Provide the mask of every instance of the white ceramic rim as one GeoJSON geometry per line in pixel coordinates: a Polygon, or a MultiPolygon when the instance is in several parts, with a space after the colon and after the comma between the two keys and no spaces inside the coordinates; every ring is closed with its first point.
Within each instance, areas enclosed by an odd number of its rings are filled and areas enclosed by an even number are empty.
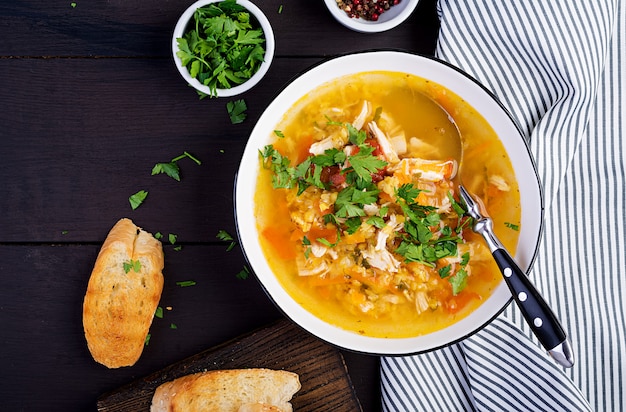
{"type": "Polygon", "coordinates": [[[314,67],[291,82],[271,103],[261,116],[253,130],[244,151],[236,179],[235,196],[235,212],[239,240],[250,266],[269,296],[282,311],[297,324],[327,342],[352,351],[383,355],[402,355],[426,352],[454,343],[480,330],[502,311],[511,300],[511,294],[503,280],[493,293],[477,310],[453,325],[433,333],[412,338],[394,339],[367,337],[331,325],[311,314],[302,307],[283,289],[267,263],[258,241],[258,233],[253,208],[259,161],[259,150],[271,142],[274,128],[284,114],[298,99],[317,87],[331,80],[353,73],[384,70],[410,73],[444,85],[462,98],[483,115],[501,139],[508,153],[515,154],[511,159],[515,171],[528,171],[528,176],[516,176],[521,192],[522,221],[519,242],[514,258],[522,269],[528,273],[537,253],[543,225],[543,198],[539,179],[530,150],[521,132],[513,118],[491,93],[462,71],[437,59],[404,52],[390,51],[375,51],[346,55],[332,59],[314,67]]]}
{"type": "Polygon", "coordinates": [[[350,18],[343,10],[338,7],[336,0],[324,0],[329,11],[337,21],[346,27],[358,32],[369,33],[382,32],[394,28],[406,20],[412,13],[418,5],[419,0],[402,0],[400,4],[392,7],[388,10],[381,14],[377,21],[370,21],[359,18],[350,18]]]}
{"type": "MultiPolygon", "coordinates": [[[[236,86],[229,89],[216,89],[217,97],[228,97],[240,94],[247,91],[256,85],[262,79],[269,69],[274,56],[275,44],[274,33],[269,21],[265,15],[258,7],[248,0],[237,0],[236,2],[248,10],[258,21],[264,33],[265,39],[265,51],[264,60],[261,64],[257,72],[248,80],[242,84],[236,86]]],[[[187,68],[183,66],[181,60],[176,54],[178,50],[177,38],[182,37],[189,22],[193,17],[195,10],[209,4],[222,2],[224,0],[198,0],[187,8],[180,17],[174,29],[172,40],[172,53],[176,67],[183,78],[193,87],[197,90],[211,96],[211,91],[209,87],[202,84],[196,79],[191,77],[187,68]]]]}

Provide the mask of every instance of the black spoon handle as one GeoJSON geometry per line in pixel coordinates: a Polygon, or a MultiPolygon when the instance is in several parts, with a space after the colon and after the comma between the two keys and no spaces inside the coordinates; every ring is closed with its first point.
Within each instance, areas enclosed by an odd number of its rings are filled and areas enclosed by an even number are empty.
{"type": "Polygon", "coordinates": [[[502,273],[515,301],[518,305],[524,317],[535,334],[543,346],[549,351],[555,348],[566,340],[567,336],[559,321],[554,313],[531,281],[515,262],[507,251],[503,249],[496,249],[492,254],[502,273]]]}

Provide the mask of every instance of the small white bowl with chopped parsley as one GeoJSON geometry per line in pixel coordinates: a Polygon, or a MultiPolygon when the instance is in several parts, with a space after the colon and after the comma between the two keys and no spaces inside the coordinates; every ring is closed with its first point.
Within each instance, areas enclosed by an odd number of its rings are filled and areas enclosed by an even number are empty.
{"type": "Polygon", "coordinates": [[[172,40],[172,52],[177,69],[185,80],[199,92],[214,97],[226,97],[240,94],[248,90],[258,83],[267,72],[273,59],[275,44],[273,31],[267,18],[259,8],[248,0],[199,0],[186,9],[179,19],[175,27],[172,40]]]}

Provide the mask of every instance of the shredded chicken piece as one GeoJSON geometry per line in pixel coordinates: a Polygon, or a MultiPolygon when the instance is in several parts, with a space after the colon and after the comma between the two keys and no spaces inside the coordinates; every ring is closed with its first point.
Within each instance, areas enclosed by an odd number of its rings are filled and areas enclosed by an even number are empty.
{"type": "Polygon", "coordinates": [[[324,260],[319,259],[309,260],[303,259],[298,258],[297,260],[298,272],[299,276],[320,276],[328,273],[330,269],[328,265],[324,260]]]}
{"type": "Polygon", "coordinates": [[[418,291],[415,295],[415,303],[416,309],[418,313],[421,313],[428,309],[429,307],[428,297],[424,291],[418,291]]]}
{"type": "Polygon", "coordinates": [[[315,155],[321,155],[327,150],[335,148],[339,149],[343,148],[347,141],[348,137],[345,128],[341,128],[336,132],[319,141],[312,144],[309,149],[309,153],[315,155]]]}
{"type": "Polygon", "coordinates": [[[431,182],[439,182],[450,178],[455,175],[458,169],[458,163],[454,160],[443,161],[428,160],[417,158],[404,158],[390,168],[390,171],[400,173],[407,176],[419,176],[420,179],[431,182]]]}
{"type": "Polygon", "coordinates": [[[404,223],[399,223],[395,214],[392,214],[384,227],[378,231],[377,238],[377,243],[374,250],[381,251],[387,248],[387,240],[393,233],[398,231],[402,229],[404,223]]]}
{"type": "Polygon", "coordinates": [[[359,114],[355,119],[352,124],[357,130],[361,130],[363,126],[365,123],[366,119],[371,113],[371,105],[368,101],[364,100],[363,103],[362,108],[359,114]]]}
{"type": "Polygon", "coordinates": [[[506,181],[502,176],[498,175],[490,175],[488,179],[489,183],[495,186],[498,190],[506,192],[510,191],[510,187],[506,181]]]}
{"type": "Polygon", "coordinates": [[[400,265],[400,263],[386,248],[381,250],[377,250],[374,246],[370,245],[368,249],[367,249],[362,252],[362,256],[365,258],[369,265],[378,269],[394,273],[397,272],[400,265]]]}
{"type": "Polygon", "coordinates": [[[388,138],[382,130],[378,127],[377,123],[373,121],[368,124],[370,130],[377,140],[377,141],[381,148],[381,150],[387,161],[392,164],[398,163],[400,160],[397,154],[388,138]]]}
{"type": "Polygon", "coordinates": [[[366,215],[368,216],[372,216],[376,215],[379,211],[380,209],[378,205],[376,204],[367,204],[363,206],[363,209],[366,215]]]}
{"type": "Polygon", "coordinates": [[[314,256],[319,258],[320,257],[324,256],[328,250],[328,247],[327,247],[316,242],[312,242],[311,247],[311,252],[314,256]]]}

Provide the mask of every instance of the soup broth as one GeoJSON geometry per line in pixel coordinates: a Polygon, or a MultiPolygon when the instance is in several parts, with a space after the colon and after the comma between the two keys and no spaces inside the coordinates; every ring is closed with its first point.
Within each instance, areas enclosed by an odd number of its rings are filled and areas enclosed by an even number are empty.
{"type": "Polygon", "coordinates": [[[260,243],[270,266],[282,285],[295,300],[315,316],[346,330],[372,337],[400,338],[417,336],[445,328],[474,311],[501,281],[501,275],[482,239],[471,231],[471,222],[458,209],[458,188],[454,180],[460,153],[458,146],[450,136],[450,124],[445,113],[427,101],[431,98],[450,114],[463,137],[464,157],[462,175],[464,185],[483,200],[494,222],[494,230],[508,250],[516,249],[521,214],[518,185],[508,156],[501,142],[483,118],[463,100],[443,87],[416,76],[393,72],[366,72],[343,77],[321,86],[304,96],[285,114],[272,135],[272,145],[261,149],[255,206],[260,243]]]}

